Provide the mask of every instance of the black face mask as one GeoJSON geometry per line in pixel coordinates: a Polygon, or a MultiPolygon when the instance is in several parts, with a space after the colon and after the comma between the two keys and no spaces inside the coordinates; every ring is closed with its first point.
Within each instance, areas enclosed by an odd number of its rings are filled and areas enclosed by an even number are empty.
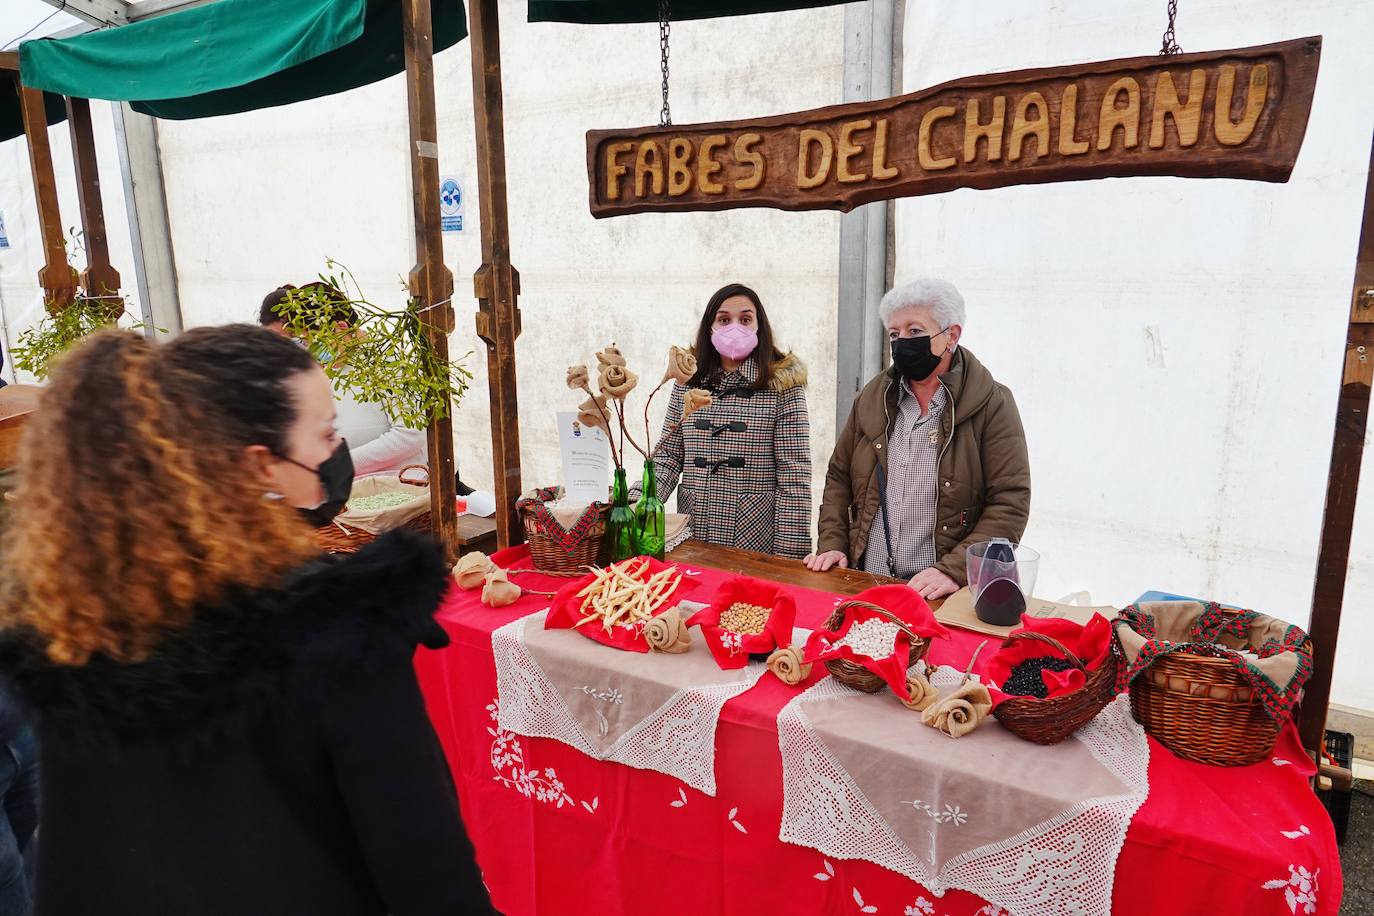
{"type": "Polygon", "coordinates": [[[297,510],[305,520],[315,527],[327,526],[344,509],[350,496],[354,475],[354,467],[348,444],[344,439],[329,458],[313,469],[285,456],[280,456],[285,460],[317,475],[325,494],[324,501],[314,508],[301,508],[297,510]]]}
{"type": "Polygon", "coordinates": [[[922,336],[916,337],[900,337],[891,340],[891,353],[893,366],[901,377],[914,381],[923,381],[931,376],[939,365],[945,354],[935,355],[931,352],[931,336],[922,336]]]}

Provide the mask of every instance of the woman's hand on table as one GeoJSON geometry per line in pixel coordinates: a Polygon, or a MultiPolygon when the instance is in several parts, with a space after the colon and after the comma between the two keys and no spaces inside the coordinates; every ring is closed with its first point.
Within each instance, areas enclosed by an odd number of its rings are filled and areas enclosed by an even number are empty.
{"type": "Polygon", "coordinates": [[[803,561],[806,567],[810,570],[820,572],[827,571],[834,567],[848,568],[849,564],[847,557],[842,551],[831,551],[808,554],[803,561]]]}
{"type": "Polygon", "coordinates": [[[933,566],[916,574],[909,582],[909,586],[920,594],[923,599],[932,600],[945,597],[959,590],[960,585],[951,578],[933,566]]]}

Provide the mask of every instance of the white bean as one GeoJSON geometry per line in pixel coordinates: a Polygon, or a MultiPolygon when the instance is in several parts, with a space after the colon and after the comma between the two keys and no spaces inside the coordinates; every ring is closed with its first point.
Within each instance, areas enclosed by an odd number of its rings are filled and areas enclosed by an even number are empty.
{"type": "Polygon", "coordinates": [[[894,652],[896,637],[901,628],[897,624],[876,618],[853,623],[844,638],[835,644],[848,646],[856,653],[875,659],[881,659],[890,656],[894,652]]]}

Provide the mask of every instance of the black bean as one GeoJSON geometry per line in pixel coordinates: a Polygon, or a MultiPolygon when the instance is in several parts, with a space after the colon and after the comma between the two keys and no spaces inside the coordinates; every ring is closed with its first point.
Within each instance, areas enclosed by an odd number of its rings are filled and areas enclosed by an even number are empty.
{"type": "Polygon", "coordinates": [[[1058,672],[1068,670],[1074,667],[1067,659],[1045,656],[1027,659],[1015,666],[1001,689],[1005,693],[1013,695],[1045,699],[1049,692],[1041,673],[1046,670],[1058,672]]]}

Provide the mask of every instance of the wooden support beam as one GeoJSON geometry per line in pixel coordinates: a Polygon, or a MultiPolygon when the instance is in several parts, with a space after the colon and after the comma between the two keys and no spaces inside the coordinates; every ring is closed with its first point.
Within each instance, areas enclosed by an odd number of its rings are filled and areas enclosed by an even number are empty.
{"type": "Polygon", "coordinates": [[[1352,532],[1374,374],[1374,148],[1372,144],[1346,340],[1317,565],[1309,632],[1314,645],[1315,671],[1305,690],[1300,725],[1304,747],[1320,756],[1324,735],[1346,580],[1352,532]]]}
{"type": "Polygon", "coordinates": [[[47,4],[80,19],[84,22],[99,27],[126,25],[130,20],[131,3],[127,0],[42,0],[47,4]]]}
{"type": "MultiPolygon", "coordinates": [[[[403,0],[402,7],[408,109],[414,228],[417,262],[408,276],[411,295],[420,304],[423,328],[430,345],[441,359],[448,360],[448,337],[456,324],[452,307],[453,277],[443,262],[433,58],[433,36],[430,0],[403,0]]],[[[433,416],[427,430],[429,458],[431,506],[435,533],[442,540],[449,562],[456,562],[458,551],[455,468],[451,405],[443,417],[433,416]]]]}
{"type": "Polygon", "coordinates": [[[480,303],[476,323],[478,334],[487,346],[495,492],[497,505],[498,542],[503,548],[523,541],[523,531],[515,506],[521,492],[521,461],[518,419],[515,341],[521,331],[518,305],[519,277],[511,263],[503,118],[503,98],[497,0],[469,0],[469,16],[477,154],[479,219],[483,262],[474,277],[474,292],[480,303]]]}
{"type": "Polygon", "coordinates": [[[21,110],[27,140],[45,262],[37,275],[50,310],[64,307],[75,301],[75,278],[68,263],[48,131],[43,91],[23,86],[19,81],[19,76],[16,72],[13,76],[20,96],[21,110]]]}
{"type": "Polygon", "coordinates": [[[120,275],[111,264],[89,101],[83,98],[67,98],[66,103],[73,151],[86,257],[86,268],[81,277],[81,287],[89,298],[105,300],[111,308],[112,317],[116,318],[124,311],[124,303],[119,294],[121,283],[120,275]]]}
{"type": "Polygon", "coordinates": [[[17,51],[0,51],[0,70],[10,71],[16,74],[19,72],[19,57],[17,51]]]}

